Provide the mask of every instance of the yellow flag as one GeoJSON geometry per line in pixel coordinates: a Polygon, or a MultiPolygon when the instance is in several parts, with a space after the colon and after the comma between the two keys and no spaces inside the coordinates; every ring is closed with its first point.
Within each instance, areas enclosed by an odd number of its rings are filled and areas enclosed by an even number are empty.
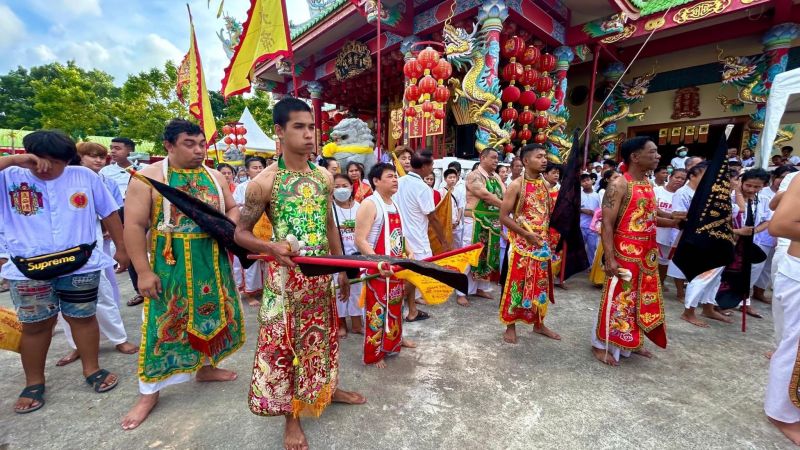
{"type": "MultiPolygon", "coordinates": [[[[447,193],[436,206],[434,211],[439,223],[442,227],[447,243],[451,244],[453,243],[452,210],[452,198],[451,191],[448,191],[447,193]]],[[[431,224],[429,224],[428,235],[433,255],[437,255],[444,252],[442,242],[440,242],[431,224]]]]}
{"type": "Polygon", "coordinates": [[[394,152],[390,152],[393,160],[393,165],[395,166],[398,176],[404,176],[407,174],[406,173],[396,154],[394,152]]]}
{"type": "Polygon", "coordinates": [[[278,56],[291,57],[292,53],[290,34],[287,20],[285,4],[283,0],[251,0],[248,16],[230,62],[225,71],[225,75],[222,81],[222,93],[225,98],[250,91],[253,74],[256,65],[278,56]]]}
{"type": "MultiPolygon", "coordinates": [[[[428,304],[440,304],[446,301],[452,292],[453,288],[431,278],[408,270],[404,270],[394,273],[396,278],[408,281],[421,291],[422,296],[428,304]]],[[[469,265],[477,265],[483,247],[479,247],[469,251],[452,255],[432,262],[440,266],[452,269],[464,273],[469,265]]]]}
{"type": "MultiPolygon", "coordinates": [[[[209,96],[204,77],[200,55],[197,44],[191,12],[189,11],[191,33],[190,38],[190,47],[182,65],[186,64],[188,68],[189,104],[189,113],[198,120],[200,125],[209,144],[213,143],[217,137],[217,133],[216,124],[213,115],[209,96]]],[[[181,79],[179,78],[178,82],[180,87],[181,79]]]]}
{"type": "Polygon", "coordinates": [[[22,331],[22,327],[15,312],[11,309],[0,307],[0,349],[7,350],[19,353],[22,331]]]}

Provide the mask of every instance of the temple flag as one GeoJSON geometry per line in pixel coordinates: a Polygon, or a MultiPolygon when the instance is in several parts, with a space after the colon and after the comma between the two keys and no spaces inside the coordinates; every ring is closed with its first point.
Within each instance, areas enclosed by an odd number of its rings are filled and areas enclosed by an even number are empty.
{"type": "Polygon", "coordinates": [[[406,173],[396,154],[394,152],[390,152],[391,154],[392,159],[392,163],[395,167],[398,177],[401,177],[406,175],[406,173]]]}
{"type": "Polygon", "coordinates": [[[566,254],[562,263],[563,265],[564,279],[587,269],[589,265],[584,242],[580,227],[580,213],[581,193],[580,176],[582,171],[583,159],[578,131],[576,130],[573,138],[573,142],[565,168],[560,190],[550,220],[550,227],[558,231],[561,235],[561,239],[555,249],[550,250],[558,252],[566,245],[566,254]]]}
{"type": "Polygon", "coordinates": [[[708,270],[729,265],[734,259],[734,236],[732,230],[731,184],[728,176],[727,143],[724,134],[720,139],[717,150],[698,187],[691,202],[684,227],[673,258],[674,263],[682,271],[689,281],[708,270]]]}
{"type": "Polygon", "coordinates": [[[222,81],[222,94],[225,99],[235,95],[250,91],[255,68],[259,64],[278,56],[291,57],[292,53],[291,41],[286,12],[285,2],[281,0],[251,0],[250,7],[243,29],[222,81]]]}
{"type": "MultiPolygon", "coordinates": [[[[434,211],[439,223],[442,227],[447,243],[453,245],[452,206],[452,195],[450,190],[435,207],[434,211]]],[[[428,235],[433,255],[438,255],[443,253],[443,243],[438,240],[438,237],[434,231],[431,224],[429,224],[428,231],[428,235]]]]}
{"type": "Polygon", "coordinates": [[[191,34],[190,39],[190,48],[179,69],[177,91],[182,94],[183,84],[188,84],[189,94],[189,113],[197,119],[209,145],[217,139],[217,132],[215,120],[213,116],[210,100],[203,73],[201,60],[196,38],[191,12],[189,12],[191,34]]]}
{"type": "MultiPolygon", "coordinates": [[[[411,270],[403,270],[395,273],[395,278],[406,280],[415,286],[420,292],[423,298],[427,303],[432,305],[444,303],[449,297],[453,291],[453,287],[447,285],[435,279],[415,272],[411,270]]],[[[464,273],[469,265],[477,265],[482,251],[482,245],[478,245],[473,248],[457,250],[440,255],[438,259],[433,259],[429,260],[436,265],[462,273],[464,273]]]]}

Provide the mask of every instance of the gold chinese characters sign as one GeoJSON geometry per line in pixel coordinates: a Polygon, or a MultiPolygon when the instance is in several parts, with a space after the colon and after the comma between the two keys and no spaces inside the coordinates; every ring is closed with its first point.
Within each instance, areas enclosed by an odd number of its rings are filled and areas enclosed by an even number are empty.
{"type": "Polygon", "coordinates": [[[678,24],[681,24],[705,18],[707,16],[720,13],[727,9],[731,4],[731,0],[708,0],[699,2],[683,8],[676,12],[673,17],[673,21],[678,24]]]}
{"type": "Polygon", "coordinates": [[[436,119],[431,113],[426,118],[421,105],[415,105],[416,115],[413,117],[406,117],[406,121],[408,128],[408,138],[422,138],[423,135],[428,136],[443,134],[444,126],[443,119],[436,119]]]}
{"type": "Polygon", "coordinates": [[[335,63],[335,72],[337,80],[344,80],[358,75],[372,68],[372,60],[371,53],[366,44],[358,41],[351,41],[344,45],[341,51],[337,56],[335,63]]]}

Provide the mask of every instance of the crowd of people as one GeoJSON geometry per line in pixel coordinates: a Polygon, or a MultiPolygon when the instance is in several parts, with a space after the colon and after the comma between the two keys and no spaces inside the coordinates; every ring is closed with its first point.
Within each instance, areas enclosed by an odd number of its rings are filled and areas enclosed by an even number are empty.
{"type": "MultiPolygon", "coordinates": [[[[332,402],[363,404],[365,395],[344,390],[337,384],[339,340],[354,335],[363,336],[363,363],[386,368],[387,358],[419,345],[403,333],[404,323],[430,319],[425,300],[413,284],[398,277],[386,261],[366,269],[307,277],[291,259],[299,255],[375,255],[429,261],[437,255],[483,243],[478,263],[469,266],[467,291],[452,293],[458,305],[468,308],[476,296],[498,300],[503,342],[517,344],[517,324],[531,325],[535,333],[554,340],[562,337],[544,322],[558,286],[566,289],[564,270],[566,254],[550,221],[565,169],[548,160],[545,148],[535,143],[520,147],[508,164],[501,163],[500,152],[488,146],[463,180],[461,163],[454,161],[437,178],[431,151],[395,148],[396,159],[369,167],[332,159],[315,160],[314,119],[306,102],[287,97],[275,104],[273,116],[282,154],[275,160],[249,156],[238,169],[228,164],[206,167],[206,139],[198,125],[177,118],[169,122],[163,132],[167,158],[149,165],[128,161],[135,144],[127,138],[114,138],[110,151],[97,143],[76,143],[59,131],[35,131],[24,138],[26,153],[0,158],[0,183],[7,194],[0,201],[0,260],[22,330],[21,357],[26,384],[13,409],[23,415],[45,406],[45,361],[55,327],[60,323],[73,351],[58,361],[59,366],[80,360],[86,381],[98,394],[114,389],[120,376],[101,368],[98,358],[100,332],[122,353],[138,353],[139,397],[121,423],[126,431],[138,427],[156,406],[162,389],[195,377],[197,381],[232,381],[237,374],[218,365],[244,344],[243,303],[258,309],[259,325],[248,404],[253,414],[285,417],[285,448],[308,448],[299,416],[318,416],[332,402]],[[255,261],[237,259],[185,211],[157,193],[149,179],[164,183],[221,212],[236,225],[234,243],[267,259],[255,261]],[[137,294],[127,305],[144,304],[141,343],[130,344],[120,316],[120,297],[116,274],[127,270],[137,294]],[[449,204],[443,220],[438,205],[449,204]]],[[[645,338],[664,348],[667,344],[662,293],[672,293],[684,304],[682,319],[697,327],[709,327],[708,319],[731,324],[731,310],[720,309],[715,300],[723,268],[716,268],[688,281],[672,259],[694,195],[710,164],[682,147],[668,165],[662,164],[656,143],[640,136],[620,145],[619,162],[604,154],[580,175],[580,227],[590,268],[585,275],[602,290],[597,317],[589,339],[594,358],[613,367],[633,352],[649,358],[645,338]]],[[[777,344],[771,363],[765,410],[771,421],[796,443],[800,444],[800,395],[791,393],[800,334],[797,303],[800,290],[800,183],[792,182],[800,159],[785,147],[778,165],[769,171],[752,167],[752,152],[729,151],[733,233],[751,237],[768,258],[752,266],[749,298],[739,306],[750,316],[762,317],[750,300],[772,305],[777,344]]]]}

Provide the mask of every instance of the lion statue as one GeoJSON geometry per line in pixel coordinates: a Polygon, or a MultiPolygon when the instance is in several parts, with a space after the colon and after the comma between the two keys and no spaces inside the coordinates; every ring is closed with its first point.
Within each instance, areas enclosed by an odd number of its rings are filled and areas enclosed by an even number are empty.
{"type": "Polygon", "coordinates": [[[330,134],[333,141],[325,145],[322,150],[322,156],[329,158],[335,158],[344,172],[347,164],[354,161],[363,165],[367,174],[376,162],[376,158],[374,152],[374,141],[372,132],[365,122],[356,118],[347,118],[340,121],[333,129],[330,134]]]}

